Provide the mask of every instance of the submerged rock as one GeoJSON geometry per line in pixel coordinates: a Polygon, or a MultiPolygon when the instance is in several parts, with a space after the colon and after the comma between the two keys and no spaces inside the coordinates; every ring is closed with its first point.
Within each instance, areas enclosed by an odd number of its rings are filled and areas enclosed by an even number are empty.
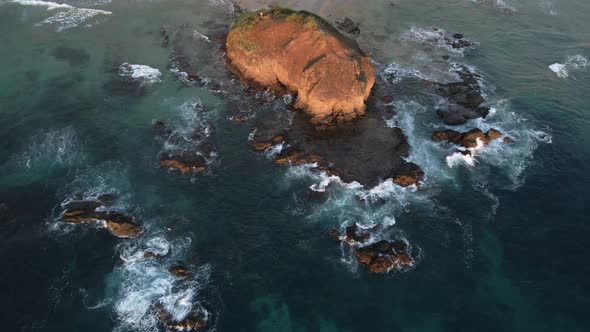
{"type": "Polygon", "coordinates": [[[457,144],[463,147],[468,148],[474,148],[478,146],[478,140],[482,142],[485,145],[489,144],[492,140],[495,140],[502,137],[502,133],[495,129],[489,129],[486,133],[482,132],[478,127],[467,132],[462,133],[454,130],[448,129],[447,130],[435,131],[432,136],[432,141],[445,141],[457,144]]]}
{"type": "Polygon", "coordinates": [[[187,268],[181,265],[176,265],[171,267],[170,266],[169,272],[174,275],[180,277],[187,277],[189,274],[187,268]]]}
{"type": "Polygon", "coordinates": [[[373,187],[388,179],[393,179],[395,183],[404,186],[418,184],[423,177],[423,173],[418,166],[404,160],[408,155],[410,147],[405,137],[399,128],[389,128],[379,119],[372,115],[351,123],[342,124],[322,130],[311,124],[299,113],[294,113],[292,117],[269,112],[260,118],[249,143],[256,150],[263,150],[281,143],[284,147],[275,157],[275,162],[280,165],[287,164],[316,164],[316,169],[339,177],[345,182],[349,183],[355,181],[367,187],[373,187]]]}
{"type": "Polygon", "coordinates": [[[325,125],[354,119],[365,114],[365,100],[368,98],[375,80],[375,71],[369,59],[354,41],[343,36],[327,22],[316,15],[306,12],[298,12],[282,8],[274,8],[269,10],[242,15],[234,24],[227,37],[226,48],[230,67],[242,78],[278,90],[285,90],[297,94],[296,107],[303,109],[309,114],[311,123],[325,125]]]}
{"type": "Polygon", "coordinates": [[[336,22],[336,24],[337,28],[349,34],[357,36],[360,34],[360,30],[359,25],[350,19],[350,18],[346,17],[342,22],[336,22]]]}

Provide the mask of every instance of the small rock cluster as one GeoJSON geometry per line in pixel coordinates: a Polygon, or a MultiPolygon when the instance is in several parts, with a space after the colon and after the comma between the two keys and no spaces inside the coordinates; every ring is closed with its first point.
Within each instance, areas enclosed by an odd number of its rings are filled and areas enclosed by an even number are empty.
{"type": "Polygon", "coordinates": [[[120,238],[132,238],[137,236],[143,232],[143,228],[135,222],[134,217],[119,211],[107,209],[113,203],[114,195],[110,194],[103,194],[94,198],[86,199],[82,198],[70,200],[62,204],[63,211],[61,215],[62,222],[75,224],[90,223],[94,223],[102,225],[114,236],[120,238]]]}
{"type": "Polygon", "coordinates": [[[406,241],[402,240],[392,240],[394,241],[382,240],[368,245],[364,244],[370,240],[371,236],[370,231],[361,229],[356,224],[347,227],[341,235],[337,230],[333,229],[329,234],[334,238],[355,247],[355,256],[359,264],[366,266],[369,271],[373,273],[384,274],[394,271],[403,271],[413,267],[416,263],[415,259],[411,255],[411,247],[406,241]]]}
{"type": "Polygon", "coordinates": [[[489,108],[480,106],[484,102],[484,98],[480,92],[481,88],[477,80],[477,75],[471,72],[468,68],[463,67],[456,72],[462,80],[458,82],[446,83],[438,83],[436,92],[445,98],[447,102],[438,107],[437,112],[438,116],[442,118],[444,123],[450,125],[458,125],[466,123],[469,119],[484,118],[489,114],[489,108]]]}

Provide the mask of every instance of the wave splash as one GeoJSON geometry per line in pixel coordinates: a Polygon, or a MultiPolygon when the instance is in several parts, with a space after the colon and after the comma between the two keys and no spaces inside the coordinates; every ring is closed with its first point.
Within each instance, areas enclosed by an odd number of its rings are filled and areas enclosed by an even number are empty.
{"type": "Polygon", "coordinates": [[[146,65],[124,63],[119,66],[119,76],[126,77],[136,82],[140,83],[140,86],[150,85],[156,83],[160,83],[162,74],[158,69],[150,67],[146,65]]]}
{"type": "Polygon", "coordinates": [[[118,247],[119,256],[123,263],[115,269],[111,278],[120,280],[121,284],[114,307],[121,328],[137,331],[159,331],[162,324],[161,317],[156,308],[159,307],[169,313],[173,321],[180,322],[196,312],[207,321],[212,316],[205,304],[198,300],[199,293],[209,284],[210,265],[189,268],[193,275],[189,278],[180,278],[169,271],[169,267],[185,257],[192,241],[189,237],[185,237],[172,240],[161,234],[154,234],[143,239],[138,243],[123,243],[118,247]]]}
{"type": "Polygon", "coordinates": [[[590,60],[582,55],[578,54],[578,55],[569,56],[564,63],[555,63],[548,66],[550,70],[554,72],[559,78],[568,78],[571,72],[574,72],[583,70],[590,66],[590,60]]]}
{"type": "MultiPolygon", "coordinates": [[[[24,6],[45,7],[48,11],[59,10],[59,13],[47,18],[40,22],[35,24],[35,26],[51,25],[55,26],[56,31],[60,32],[77,27],[84,24],[87,28],[94,24],[87,22],[96,17],[112,15],[112,12],[104,10],[87,8],[81,8],[66,4],[47,1],[31,0],[12,0],[7,3],[14,3],[24,6]]],[[[98,22],[96,19],[94,23],[98,22]]]]}

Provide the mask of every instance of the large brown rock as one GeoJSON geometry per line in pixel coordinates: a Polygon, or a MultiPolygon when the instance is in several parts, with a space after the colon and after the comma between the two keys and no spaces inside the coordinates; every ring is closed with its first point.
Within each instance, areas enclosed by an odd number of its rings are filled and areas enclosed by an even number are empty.
{"type": "Polygon", "coordinates": [[[235,22],[227,37],[226,43],[228,60],[231,68],[244,79],[253,81],[272,88],[284,89],[297,94],[296,107],[303,109],[311,116],[311,122],[317,124],[325,124],[350,120],[365,114],[365,100],[368,98],[375,80],[375,70],[370,60],[354,41],[343,36],[327,22],[315,15],[307,12],[298,12],[282,8],[275,8],[265,11],[245,14],[235,22]]]}
{"type": "Polygon", "coordinates": [[[82,199],[69,201],[63,204],[62,221],[68,223],[78,224],[89,223],[100,223],[114,236],[120,238],[135,238],[143,232],[143,228],[135,223],[133,216],[117,211],[110,211],[104,210],[105,207],[114,203],[115,196],[111,194],[103,194],[94,199],[82,199]]]}

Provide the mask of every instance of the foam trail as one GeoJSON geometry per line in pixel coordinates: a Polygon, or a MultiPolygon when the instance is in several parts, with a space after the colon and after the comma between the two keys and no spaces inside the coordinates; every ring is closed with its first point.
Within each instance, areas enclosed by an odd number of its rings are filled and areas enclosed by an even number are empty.
{"type": "MultiPolygon", "coordinates": [[[[92,18],[101,15],[111,15],[112,12],[103,10],[82,8],[77,8],[73,7],[63,11],[62,11],[36,24],[36,26],[47,25],[56,25],[56,31],[60,32],[77,27],[86,22],[92,18]]],[[[87,24],[86,26],[91,26],[91,24],[87,24]]]]}
{"type": "Polygon", "coordinates": [[[75,7],[69,6],[71,5],[57,3],[48,1],[26,0],[11,0],[7,2],[10,3],[16,3],[25,6],[32,6],[45,7],[48,9],[46,10],[51,10],[61,8],[65,8],[70,9],[75,7]]]}

